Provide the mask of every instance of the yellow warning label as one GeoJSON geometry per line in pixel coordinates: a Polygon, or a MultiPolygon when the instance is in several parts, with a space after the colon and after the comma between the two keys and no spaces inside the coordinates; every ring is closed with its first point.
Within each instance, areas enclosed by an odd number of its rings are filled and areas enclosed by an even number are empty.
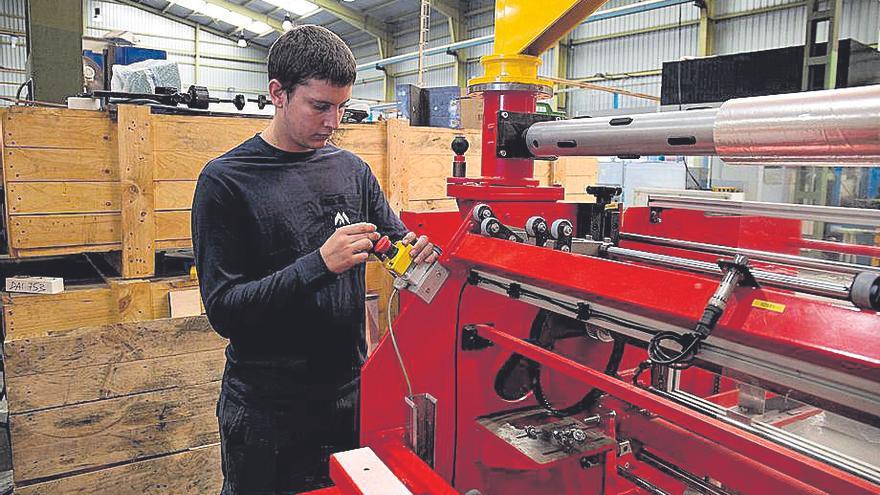
{"type": "Polygon", "coordinates": [[[780,313],[784,312],[786,306],[783,304],[775,303],[763,300],[755,299],[752,304],[752,307],[764,309],[780,313]]]}

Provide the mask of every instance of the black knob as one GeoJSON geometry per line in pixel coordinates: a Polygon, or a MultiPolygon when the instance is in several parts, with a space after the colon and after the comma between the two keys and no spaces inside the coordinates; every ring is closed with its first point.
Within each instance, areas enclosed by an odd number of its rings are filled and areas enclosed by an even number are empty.
{"type": "Polygon", "coordinates": [[[464,136],[456,136],[452,142],[451,148],[456,155],[463,155],[469,148],[469,144],[467,140],[464,136]]]}
{"type": "Polygon", "coordinates": [[[244,95],[240,94],[236,94],[233,100],[234,107],[235,106],[239,111],[243,109],[246,103],[246,99],[244,95]]]}

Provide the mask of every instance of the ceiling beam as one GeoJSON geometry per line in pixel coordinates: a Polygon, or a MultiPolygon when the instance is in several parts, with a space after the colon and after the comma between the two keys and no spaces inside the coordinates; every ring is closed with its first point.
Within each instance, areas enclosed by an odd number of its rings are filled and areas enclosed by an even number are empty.
{"type": "Polygon", "coordinates": [[[250,9],[238,4],[225,0],[206,0],[210,3],[242,15],[247,16],[253,19],[264,23],[270,26],[277,31],[283,32],[282,23],[276,19],[269,16],[250,9]]]}
{"type": "Polygon", "coordinates": [[[362,12],[339,3],[333,0],[309,0],[314,4],[320,7],[345,22],[372,35],[378,39],[388,40],[392,38],[383,23],[369,17],[362,12]]]}
{"type": "Polygon", "coordinates": [[[431,0],[431,6],[436,10],[454,22],[460,23],[463,18],[460,0],[431,0]]]}
{"type": "MultiPolygon", "coordinates": [[[[162,12],[162,10],[146,5],[134,0],[112,0],[115,2],[120,4],[129,6],[160,16],[179,23],[193,27],[197,26],[201,29],[217,36],[235,41],[230,34],[221,30],[209,27],[203,24],[181,17],[162,12]]],[[[266,47],[260,44],[264,49],[266,47]]]]}

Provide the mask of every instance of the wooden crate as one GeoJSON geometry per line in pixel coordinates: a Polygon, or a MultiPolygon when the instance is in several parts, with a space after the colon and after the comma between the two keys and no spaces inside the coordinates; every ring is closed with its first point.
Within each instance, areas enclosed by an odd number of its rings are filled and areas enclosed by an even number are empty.
{"type": "MultiPolygon", "coordinates": [[[[150,107],[121,105],[115,123],[107,113],[58,109],[12,107],[4,111],[0,123],[2,127],[3,186],[6,192],[6,214],[4,219],[8,228],[8,251],[13,258],[89,252],[121,251],[121,272],[125,278],[149,277],[155,273],[154,254],[156,250],[191,247],[190,208],[198,174],[206,163],[265,128],[267,119],[251,118],[185,116],[150,113],[150,107]]],[[[357,153],[369,162],[380,181],[385,177],[385,125],[345,126],[337,137],[339,144],[357,153]]]]}
{"type": "MultiPolygon", "coordinates": [[[[124,278],[148,277],[154,275],[154,251],[191,247],[190,207],[197,177],[205,164],[266,127],[267,119],[251,118],[188,116],[150,113],[150,107],[121,105],[115,122],[104,112],[11,106],[0,115],[3,138],[0,148],[2,158],[9,254],[15,258],[88,252],[121,251],[121,271],[124,278]]],[[[418,211],[455,208],[455,202],[446,196],[446,178],[451,174],[451,141],[456,134],[464,134],[470,141],[468,176],[480,175],[480,131],[411,127],[401,120],[384,123],[342,126],[333,141],[367,160],[395,209],[418,211]]],[[[535,175],[543,185],[553,183],[566,185],[566,199],[585,200],[584,188],[595,176],[596,164],[593,158],[567,158],[553,163],[536,161],[535,175]]]]}
{"type": "Polygon", "coordinates": [[[24,338],[8,335],[4,347],[15,488],[15,494],[191,494],[218,493],[221,485],[219,438],[215,409],[225,360],[225,342],[211,328],[204,316],[56,330],[24,338]]]}

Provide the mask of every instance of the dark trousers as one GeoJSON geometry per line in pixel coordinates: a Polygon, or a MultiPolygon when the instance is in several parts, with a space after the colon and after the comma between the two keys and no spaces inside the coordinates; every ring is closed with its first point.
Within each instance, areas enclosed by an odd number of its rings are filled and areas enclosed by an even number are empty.
{"type": "Polygon", "coordinates": [[[328,473],[330,454],[357,448],[358,392],[356,388],[336,400],[317,400],[312,397],[303,397],[302,403],[288,408],[257,407],[243,404],[222,392],[217,407],[220,428],[222,467],[224,481],[221,495],[269,495],[298,493],[325,487],[331,484],[328,473]]]}

